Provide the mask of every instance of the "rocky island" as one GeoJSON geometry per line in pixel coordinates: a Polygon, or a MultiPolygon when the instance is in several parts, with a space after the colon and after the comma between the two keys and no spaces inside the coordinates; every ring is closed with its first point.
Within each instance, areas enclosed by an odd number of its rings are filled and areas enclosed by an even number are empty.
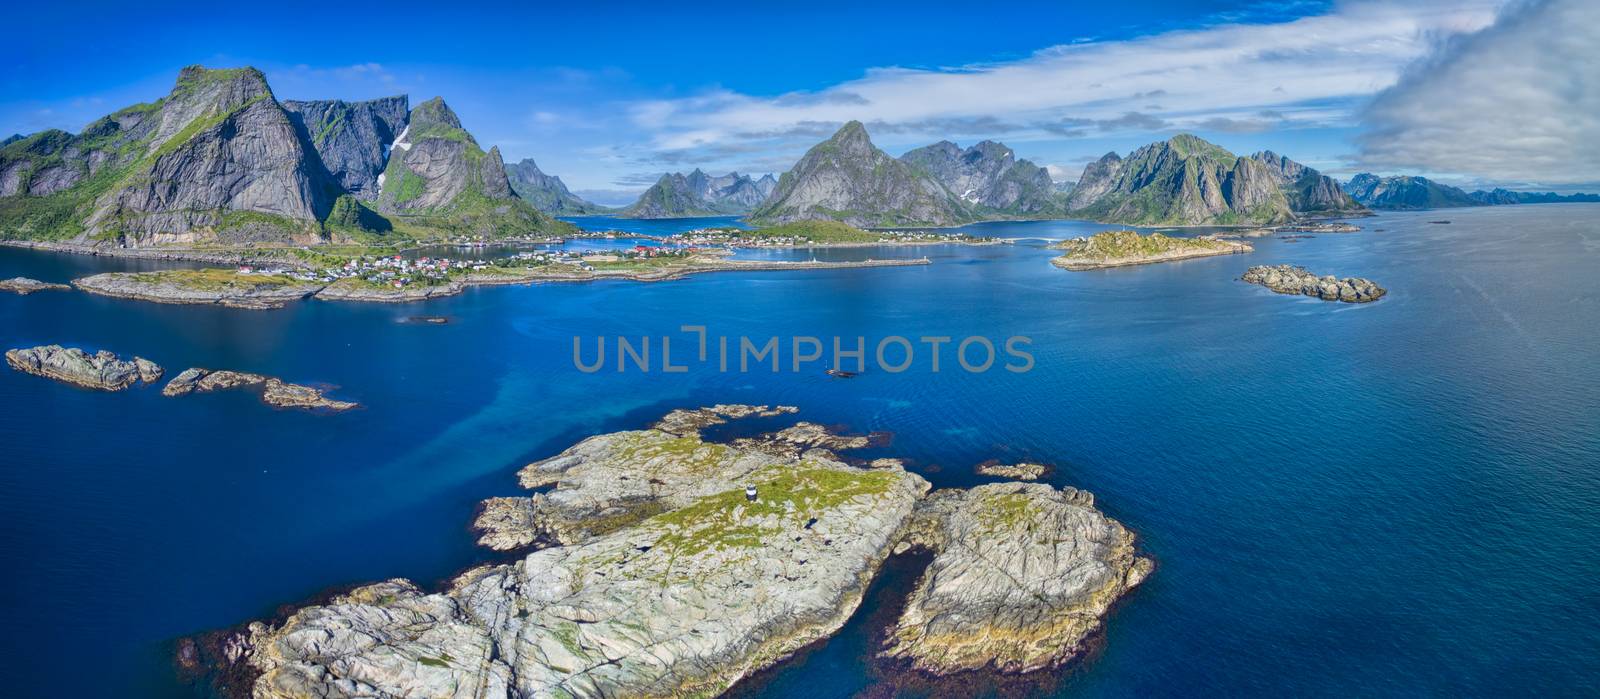
{"type": "Polygon", "coordinates": [[[1329,301],[1360,303],[1375,301],[1386,295],[1386,289],[1365,278],[1348,278],[1340,279],[1330,275],[1319,277],[1302,267],[1287,265],[1268,266],[1263,265],[1250,267],[1240,280],[1259,285],[1281,294],[1293,294],[1310,296],[1329,301]]]}
{"type": "Polygon", "coordinates": [[[171,304],[221,305],[234,308],[255,309],[281,308],[288,303],[308,297],[321,289],[321,285],[300,281],[284,275],[242,275],[230,270],[216,269],[168,270],[156,272],[104,273],[74,280],[74,284],[84,291],[99,295],[171,304]]]}
{"type": "Polygon", "coordinates": [[[103,350],[91,355],[78,348],[69,348],[58,345],[46,345],[32,348],[7,350],[6,362],[16,370],[87,388],[109,391],[118,391],[137,384],[155,382],[164,373],[161,367],[141,357],[135,357],[130,361],[122,360],[113,353],[103,350]]]}
{"type": "Polygon", "coordinates": [[[1059,491],[1045,484],[987,484],[968,490],[940,490],[918,504],[907,542],[934,550],[935,557],[913,591],[895,627],[884,655],[911,660],[917,668],[940,674],[991,667],[1002,672],[1026,672],[1056,666],[1083,652],[1086,640],[1097,631],[1111,604],[1150,574],[1152,562],[1135,554],[1133,534],[1095,509],[1091,494],[1068,487],[1059,491]]]}
{"type": "Polygon", "coordinates": [[[1202,237],[1188,238],[1171,237],[1158,233],[1143,235],[1131,230],[1100,232],[1092,236],[1072,239],[1051,245],[1053,249],[1063,250],[1063,254],[1051,260],[1052,264],[1065,270],[1080,271],[1163,262],[1219,255],[1247,253],[1253,251],[1252,246],[1239,242],[1202,237]]]}
{"type": "Polygon", "coordinates": [[[71,286],[62,284],[48,283],[24,277],[17,277],[0,281],[0,291],[10,291],[23,296],[37,291],[48,290],[70,290],[71,286]]]}
{"type": "Polygon", "coordinates": [[[285,382],[280,379],[252,373],[223,370],[211,370],[200,368],[189,368],[174,377],[162,390],[162,394],[171,398],[197,392],[204,393],[242,387],[262,387],[262,401],[272,406],[319,410],[342,411],[358,407],[357,403],[326,398],[322,389],[285,382]]]}
{"type": "Polygon", "coordinates": [[[521,470],[518,478],[533,496],[491,500],[477,524],[493,548],[537,548],[514,562],[483,565],[462,573],[436,593],[398,579],[360,587],[319,604],[302,607],[275,624],[257,622],[185,648],[210,648],[221,674],[255,697],[348,696],[709,696],[835,632],[853,615],[868,585],[890,554],[914,547],[933,549],[934,561],[898,625],[891,653],[943,671],[991,665],[1025,672],[1071,658],[1115,598],[1145,576],[1150,564],[1134,555],[1132,534],[1094,510],[1088,494],[1040,485],[994,485],[925,497],[930,485],[891,458],[855,466],[826,448],[760,449],[789,440],[771,434],[729,444],[703,441],[699,430],[737,417],[785,415],[793,410],[758,405],[676,411],[652,428],[596,436],[521,470]],[[957,586],[959,571],[971,571],[981,585],[957,586]],[[1001,557],[979,560],[971,552],[992,547],[1001,557]],[[975,634],[959,645],[948,632],[975,634]],[[947,610],[962,620],[934,619],[947,610]]]}

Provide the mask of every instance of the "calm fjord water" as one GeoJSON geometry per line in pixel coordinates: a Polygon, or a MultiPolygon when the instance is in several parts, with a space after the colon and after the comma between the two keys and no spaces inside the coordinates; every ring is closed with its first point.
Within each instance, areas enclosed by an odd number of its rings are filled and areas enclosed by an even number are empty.
{"type": "MultiPolygon", "coordinates": [[[[0,618],[6,621],[0,669],[11,696],[182,696],[200,693],[173,680],[171,640],[266,615],[332,587],[403,576],[431,586],[487,556],[467,529],[480,498],[515,493],[514,469],[597,432],[642,426],[672,407],[724,402],[795,404],[809,420],[896,434],[882,453],[908,457],[937,487],[976,484],[970,467],[988,458],[1041,460],[1058,466],[1051,482],[1093,490],[1101,507],[1136,531],[1158,570],[1113,613],[1103,649],[1072,670],[1017,689],[1076,695],[1183,694],[1587,694],[1600,680],[1600,205],[1546,205],[1390,214],[1362,221],[1365,231],[1295,242],[1261,239],[1254,254],[1084,273],[1055,270],[1041,241],[1103,229],[1080,221],[973,225],[972,232],[1022,239],[1013,246],[829,250],[833,256],[928,255],[928,267],[709,275],[655,285],[624,282],[480,289],[411,307],[309,302],[270,312],[156,305],[62,292],[0,297],[0,339],[6,348],[56,342],[149,357],[173,373],[189,366],[240,369],[341,386],[332,394],[366,406],[341,416],[274,411],[244,392],[163,399],[154,388],[97,394],[8,370],[0,372],[0,618]],[[1031,336],[1037,367],[1028,374],[926,369],[832,381],[817,369],[800,374],[580,373],[571,366],[572,336],[672,334],[684,323],[732,336],[1031,336]],[[1391,293],[1362,307],[1279,295],[1236,281],[1247,265],[1285,262],[1379,281],[1391,293]],[[451,316],[443,327],[400,322],[417,314],[451,316]]],[[[865,608],[837,639],[761,676],[748,691],[791,697],[848,696],[899,677],[867,659],[884,616],[865,608]]],[[[161,265],[0,249],[0,274],[62,282],[91,272],[161,265]]],[[[889,604],[916,572],[892,568],[868,603],[889,604]]]]}

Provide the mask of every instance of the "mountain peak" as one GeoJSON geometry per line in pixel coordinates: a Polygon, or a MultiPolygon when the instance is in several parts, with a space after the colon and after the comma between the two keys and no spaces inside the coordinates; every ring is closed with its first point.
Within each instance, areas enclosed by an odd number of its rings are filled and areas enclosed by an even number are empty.
{"type": "Polygon", "coordinates": [[[844,124],[829,140],[838,143],[865,143],[870,145],[870,138],[863,124],[855,119],[844,124]]]}
{"type": "Polygon", "coordinates": [[[412,111],[409,123],[414,127],[424,127],[439,124],[458,129],[463,128],[457,115],[448,106],[441,97],[436,96],[417,105],[412,111]]]}
{"type": "Polygon", "coordinates": [[[198,65],[191,65],[182,69],[176,82],[168,97],[172,100],[194,105],[210,104],[218,111],[224,113],[259,99],[273,99],[273,94],[262,71],[252,67],[211,69],[198,65]]]}
{"type": "Polygon", "coordinates": [[[1192,134],[1186,133],[1178,133],[1168,140],[1166,144],[1182,157],[1207,156],[1218,158],[1224,160],[1230,160],[1236,157],[1231,152],[1224,148],[1192,134]]]}

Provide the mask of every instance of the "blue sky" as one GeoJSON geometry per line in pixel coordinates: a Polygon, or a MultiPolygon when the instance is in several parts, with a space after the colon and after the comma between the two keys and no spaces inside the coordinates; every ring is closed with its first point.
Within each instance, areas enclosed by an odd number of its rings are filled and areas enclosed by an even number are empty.
{"type": "MultiPolygon", "coordinates": [[[[557,6],[311,3],[199,6],[112,4],[13,8],[10,24],[42,29],[10,32],[0,54],[0,131],[26,133],[52,127],[75,131],[101,114],[164,94],[183,65],[259,66],[281,99],[361,99],[407,92],[415,102],[441,94],[482,143],[499,145],[508,160],[534,157],[544,169],[599,198],[624,199],[667,170],[778,172],[847,118],[862,119],[878,144],[894,154],[946,137],[964,145],[992,137],[1070,180],[1089,158],[1190,130],[1242,153],[1269,148],[1339,175],[1362,169],[1421,172],[1461,181],[1563,186],[1600,179],[1550,166],[1506,175],[1480,153],[1471,170],[1427,155],[1452,149],[1417,149],[1418,98],[1436,102],[1451,91],[1430,81],[1430,66],[1452,64],[1456,81],[1479,73],[1468,58],[1487,60],[1540,41],[1503,27],[1532,12],[1569,12],[1561,21],[1585,25],[1595,18],[1581,0],[1546,0],[1504,11],[1503,0],[1312,2],[1165,2],[1069,3],[1057,2],[800,4],[775,9],[764,3],[570,3],[557,6]]],[[[1594,57],[1593,50],[1574,43],[1576,54],[1542,62],[1545,70],[1594,57]]],[[[1552,124],[1556,141],[1576,135],[1552,124]]]]}

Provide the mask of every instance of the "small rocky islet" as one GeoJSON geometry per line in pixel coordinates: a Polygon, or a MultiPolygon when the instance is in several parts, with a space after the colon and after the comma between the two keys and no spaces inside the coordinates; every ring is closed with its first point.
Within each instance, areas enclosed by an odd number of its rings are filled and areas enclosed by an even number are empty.
{"type": "Polygon", "coordinates": [[[252,373],[227,370],[211,370],[200,368],[189,368],[175,376],[162,390],[163,396],[176,397],[198,392],[203,393],[242,387],[262,387],[262,402],[274,406],[317,410],[342,411],[358,407],[359,403],[329,399],[324,396],[324,391],[318,388],[285,382],[280,379],[252,373]]]}
{"type": "MultiPolygon", "coordinates": [[[[492,549],[534,549],[515,561],[475,566],[433,593],[400,579],[365,585],[321,603],[294,609],[278,623],[257,622],[182,647],[189,664],[207,662],[234,687],[256,697],[343,696],[710,696],[836,632],[853,616],[869,584],[889,556],[913,549],[931,550],[932,558],[889,636],[883,656],[939,674],[982,668],[1021,672],[1056,666],[1078,656],[1114,601],[1150,573],[1151,563],[1136,554],[1133,533],[1096,511],[1087,493],[1040,484],[999,484],[939,492],[891,458],[858,465],[815,443],[818,428],[750,437],[727,444],[703,441],[700,429],[741,417],[791,414],[789,407],[718,406],[671,413],[652,428],[598,435],[519,471],[520,484],[538,493],[488,501],[476,525],[492,549]]],[[[843,437],[845,447],[865,444],[860,438],[843,437]]]]}
{"type": "Polygon", "coordinates": [[[992,460],[977,465],[973,470],[979,475],[1027,481],[1037,480],[1047,474],[1051,470],[1046,465],[1030,462],[1022,462],[1014,464],[1007,464],[992,460]]]}
{"type": "Polygon", "coordinates": [[[1279,294],[1304,295],[1331,301],[1351,303],[1365,303],[1375,301],[1387,294],[1386,289],[1368,279],[1351,277],[1341,279],[1331,275],[1319,276],[1302,267],[1284,264],[1273,266],[1262,265],[1250,267],[1240,279],[1245,282],[1263,286],[1279,294]]]}
{"type": "Polygon", "coordinates": [[[0,280],[0,291],[9,291],[21,295],[26,295],[37,291],[52,290],[71,290],[71,286],[63,284],[49,283],[25,277],[15,277],[8,279],[0,280]]]}
{"type": "Polygon", "coordinates": [[[86,388],[108,391],[119,391],[138,384],[152,383],[162,376],[163,370],[159,365],[141,357],[134,357],[130,360],[122,360],[114,353],[104,350],[90,354],[81,349],[52,344],[28,348],[11,349],[6,352],[7,363],[16,370],[86,388]]]}
{"type": "Polygon", "coordinates": [[[1100,232],[1092,236],[1071,239],[1050,245],[1052,249],[1064,252],[1050,262],[1057,267],[1071,271],[1084,271],[1222,255],[1247,253],[1253,251],[1253,247],[1245,243],[1208,237],[1172,237],[1157,233],[1143,235],[1130,230],[1100,232]]]}

